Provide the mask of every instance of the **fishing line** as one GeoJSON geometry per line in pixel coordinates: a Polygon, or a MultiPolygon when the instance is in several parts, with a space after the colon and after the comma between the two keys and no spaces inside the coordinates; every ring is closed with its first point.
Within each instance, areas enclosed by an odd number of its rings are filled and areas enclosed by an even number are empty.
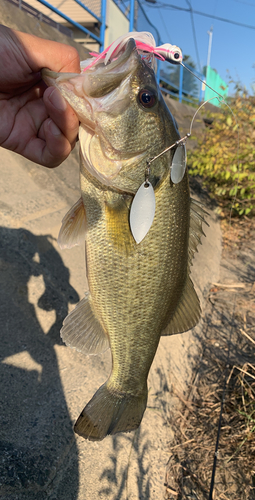
{"type": "Polygon", "coordinates": [[[225,397],[227,381],[227,377],[228,369],[229,365],[227,365],[225,369],[225,374],[223,392],[222,396],[220,413],[218,425],[217,435],[215,448],[213,466],[211,478],[209,497],[208,500],[213,500],[213,494],[215,479],[216,470],[218,455],[219,442],[221,429],[223,410],[225,402],[225,397]]]}
{"type": "MultiPolygon", "coordinates": [[[[231,206],[229,218],[229,226],[231,226],[231,220],[233,208],[237,198],[237,194],[240,176],[240,159],[239,152],[240,142],[239,125],[237,117],[229,105],[225,100],[224,97],[211,87],[205,82],[204,82],[188,68],[181,62],[179,63],[199,80],[203,83],[214,92],[218,95],[214,97],[201,104],[196,111],[193,117],[191,122],[189,136],[191,135],[192,127],[196,116],[199,111],[205,104],[214,99],[217,98],[220,104],[225,104],[230,111],[233,117],[237,127],[237,163],[238,167],[237,169],[238,173],[237,177],[237,181],[235,185],[235,192],[233,200],[231,206]]],[[[218,427],[215,448],[212,473],[211,478],[209,497],[208,500],[213,500],[213,495],[218,454],[220,436],[222,423],[222,419],[225,401],[225,397],[227,385],[227,374],[229,369],[230,351],[232,333],[234,324],[233,321],[235,309],[235,302],[234,307],[232,314],[231,326],[228,350],[227,365],[226,363],[225,371],[223,389],[218,427]]],[[[235,298],[236,301],[236,295],[235,298]]]]}
{"type": "Polygon", "coordinates": [[[235,311],[236,303],[236,293],[234,297],[233,313],[232,311],[231,326],[230,335],[228,343],[228,350],[227,363],[225,368],[224,381],[220,413],[218,425],[217,435],[215,447],[214,457],[210,488],[209,496],[208,500],[213,500],[213,494],[215,479],[218,455],[219,442],[221,429],[223,411],[225,402],[225,397],[227,385],[228,384],[227,377],[228,372],[230,365],[230,353],[231,341],[233,330],[234,324],[233,320],[235,311]]]}
{"type": "Polygon", "coordinates": [[[203,80],[190,70],[183,62],[178,63],[181,65],[194,76],[202,83],[212,90],[214,92],[220,97],[223,99],[224,102],[224,97],[216,91],[205,82],[205,80],[203,80]]]}

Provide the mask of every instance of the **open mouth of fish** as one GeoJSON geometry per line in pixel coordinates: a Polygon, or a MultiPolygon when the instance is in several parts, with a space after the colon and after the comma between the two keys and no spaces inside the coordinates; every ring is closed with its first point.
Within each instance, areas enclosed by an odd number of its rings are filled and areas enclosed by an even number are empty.
{"type": "Polygon", "coordinates": [[[122,54],[117,59],[105,65],[103,61],[86,70],[86,66],[81,74],[61,73],[56,73],[46,69],[42,69],[42,77],[47,84],[56,86],[78,115],[80,122],[79,136],[81,155],[88,171],[101,182],[106,185],[111,185],[123,166],[123,161],[126,165],[144,159],[147,154],[147,148],[141,143],[138,150],[134,152],[118,149],[110,142],[105,133],[105,122],[107,118],[121,116],[130,105],[130,81],[142,60],[136,50],[135,40],[130,39],[122,54]],[[100,126],[103,119],[104,127],[100,126]]]}

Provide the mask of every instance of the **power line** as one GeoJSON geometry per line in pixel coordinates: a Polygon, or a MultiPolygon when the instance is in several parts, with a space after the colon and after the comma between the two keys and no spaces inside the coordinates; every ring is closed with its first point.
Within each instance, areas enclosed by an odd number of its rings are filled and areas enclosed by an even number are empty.
{"type": "Polygon", "coordinates": [[[188,5],[190,9],[191,22],[192,28],[193,36],[195,47],[198,64],[199,69],[200,67],[200,71],[202,74],[202,71],[199,54],[198,50],[198,46],[197,41],[195,27],[193,13],[193,11],[191,3],[189,0],[186,0],[186,2],[188,5]]]}
{"type": "Polygon", "coordinates": [[[168,38],[168,39],[171,44],[171,38],[169,34],[168,30],[163,17],[160,9],[159,12],[159,13],[161,20],[162,23],[168,38]]]}
{"type": "MultiPolygon", "coordinates": [[[[193,13],[196,14],[213,19],[214,19],[231,24],[233,24],[242,27],[255,30],[255,26],[249,25],[242,23],[241,23],[217,16],[192,9],[193,13]]],[[[170,4],[160,3],[162,2],[157,2],[155,5],[156,8],[161,7],[168,9],[180,10],[181,11],[190,12],[190,9],[170,4]]],[[[155,6],[151,5],[149,6],[152,8],[155,6]]]]}
{"type": "Polygon", "coordinates": [[[164,19],[162,15],[161,10],[159,10],[159,15],[161,19],[161,21],[162,23],[168,38],[170,43],[172,43],[171,40],[171,38],[169,34],[168,29],[165,23],[164,19]]]}
{"type": "Polygon", "coordinates": [[[213,13],[213,15],[215,15],[217,8],[218,0],[215,0],[214,8],[213,13]]]}
{"type": "Polygon", "coordinates": [[[248,2],[243,0],[233,0],[235,1],[242,4],[248,5],[254,7],[255,7],[255,4],[253,3],[248,2]]]}

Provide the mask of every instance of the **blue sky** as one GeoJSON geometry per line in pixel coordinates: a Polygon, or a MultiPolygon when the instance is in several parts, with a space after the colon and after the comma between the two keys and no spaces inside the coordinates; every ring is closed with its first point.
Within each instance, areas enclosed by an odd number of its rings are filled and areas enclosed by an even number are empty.
{"type": "MultiPolygon", "coordinates": [[[[199,58],[202,67],[206,65],[209,39],[208,32],[213,25],[212,49],[210,66],[215,69],[227,83],[229,74],[235,82],[240,80],[252,94],[251,84],[255,82],[255,47],[255,0],[159,0],[153,5],[143,0],[142,4],[149,18],[157,28],[164,42],[169,42],[178,46],[182,49],[183,53],[191,56],[199,70],[197,54],[192,28],[191,16],[189,12],[180,11],[164,7],[162,4],[175,5],[179,7],[188,8],[190,2],[194,11],[199,11],[248,25],[254,26],[254,29],[238,26],[193,13],[193,15],[199,58]]],[[[230,85],[230,94],[233,89],[230,85]]]]}

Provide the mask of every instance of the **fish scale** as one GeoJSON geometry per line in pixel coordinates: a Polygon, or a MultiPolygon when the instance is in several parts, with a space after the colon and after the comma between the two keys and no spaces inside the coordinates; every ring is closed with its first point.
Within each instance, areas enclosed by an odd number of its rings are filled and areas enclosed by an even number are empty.
{"type": "MultiPolygon", "coordinates": [[[[134,393],[139,390],[137,383],[143,387],[146,382],[148,371],[155,353],[163,326],[169,322],[185,284],[186,274],[180,279],[180,268],[187,269],[188,255],[189,211],[188,183],[187,175],[182,182],[187,187],[171,185],[169,174],[155,192],[157,208],[153,224],[147,236],[139,246],[134,243],[129,227],[129,209],[127,205],[122,217],[122,229],[130,240],[129,251],[115,243],[113,234],[108,228],[104,196],[102,191],[95,194],[95,187],[82,177],[82,190],[89,194],[91,198],[96,197],[102,211],[102,216],[99,229],[94,222],[92,212],[87,206],[88,226],[88,234],[86,242],[86,249],[90,264],[88,280],[92,301],[110,338],[110,345],[114,362],[110,385],[114,388],[114,380],[125,387],[123,380],[129,377],[122,355],[124,341],[128,338],[128,345],[135,342],[136,349],[129,349],[129,368],[132,372],[134,367],[139,368],[139,380],[135,377],[133,387],[129,387],[134,393]],[[164,290],[163,295],[155,296],[155,290],[164,290]],[[179,248],[175,240],[178,232],[179,248]],[[178,209],[181,201],[182,211],[178,209]],[[182,245],[185,237],[187,243],[182,245]],[[158,241],[162,242],[158,249],[158,241]],[[115,375],[116,364],[118,368],[115,375]]],[[[110,216],[114,226],[114,208],[110,216]]]]}
{"type": "Polygon", "coordinates": [[[174,149],[159,157],[151,165],[148,173],[148,161],[157,156],[167,147],[174,145],[180,138],[175,121],[165,104],[156,81],[153,69],[140,56],[132,39],[127,39],[116,60],[110,61],[105,65],[99,62],[88,66],[81,75],[55,74],[45,69],[43,73],[46,83],[55,84],[80,117],[81,197],[65,216],[59,236],[60,247],[67,249],[85,239],[85,249],[87,276],[89,291],[64,321],[61,336],[66,344],[86,354],[96,354],[110,347],[112,358],[112,371],[108,379],[97,391],[80,414],[74,428],[79,435],[90,440],[101,440],[108,434],[134,430],[140,425],[147,403],[147,377],[161,336],[185,332],[197,324],[201,312],[198,298],[189,275],[191,262],[202,236],[203,210],[199,204],[190,199],[188,178],[183,151],[175,160],[175,168],[180,164],[181,174],[175,170],[174,184],[171,179],[171,171],[174,149]],[[130,227],[130,208],[137,192],[145,180],[146,175],[154,191],[156,203],[155,216],[145,236],[138,244],[132,234],[130,227]]]}

